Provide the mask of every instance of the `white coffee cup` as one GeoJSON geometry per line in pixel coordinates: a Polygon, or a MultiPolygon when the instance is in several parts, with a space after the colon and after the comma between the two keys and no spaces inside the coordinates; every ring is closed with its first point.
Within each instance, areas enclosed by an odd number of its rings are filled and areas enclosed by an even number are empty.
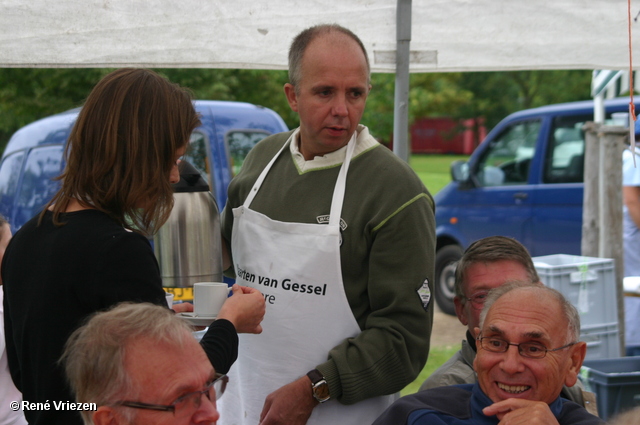
{"type": "Polygon", "coordinates": [[[196,316],[203,317],[215,317],[228,297],[231,288],[225,282],[198,282],[193,284],[194,294],[194,312],[196,316]]]}
{"type": "Polygon", "coordinates": [[[165,292],[166,300],[167,303],[169,308],[171,309],[173,306],[174,294],[169,292],[165,292]]]}

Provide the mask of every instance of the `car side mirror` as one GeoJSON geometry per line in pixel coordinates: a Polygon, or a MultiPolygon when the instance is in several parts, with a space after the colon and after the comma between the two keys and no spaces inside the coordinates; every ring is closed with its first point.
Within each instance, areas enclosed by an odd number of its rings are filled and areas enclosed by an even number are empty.
{"type": "Polygon", "coordinates": [[[461,160],[456,160],[451,165],[451,176],[453,181],[458,182],[466,182],[469,178],[469,166],[468,162],[461,160]]]}

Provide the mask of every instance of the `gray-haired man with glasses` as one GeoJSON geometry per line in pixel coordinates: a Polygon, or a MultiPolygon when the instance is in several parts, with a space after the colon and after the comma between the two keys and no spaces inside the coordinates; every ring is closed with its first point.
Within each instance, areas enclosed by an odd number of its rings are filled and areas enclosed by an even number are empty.
{"type": "MultiPolygon", "coordinates": [[[[472,243],[465,251],[456,268],[454,302],[458,319],[468,329],[460,350],[432,374],[421,386],[420,390],[450,385],[472,383],[478,381],[473,366],[476,353],[476,341],[473,335],[474,328],[479,326],[480,314],[490,290],[512,281],[538,283],[539,277],[528,251],[521,243],[512,238],[501,236],[490,236],[472,243]]],[[[585,404],[582,386],[579,382],[577,386],[563,388],[563,396],[581,405],[585,404]]]]}
{"type": "Polygon", "coordinates": [[[400,399],[375,421],[373,425],[463,425],[467,424],[596,425],[606,423],[581,406],[560,396],[563,386],[574,386],[586,353],[586,343],[578,340],[580,333],[580,321],[578,312],[559,291],[537,284],[512,282],[491,290],[486,297],[479,324],[474,330],[478,348],[474,363],[479,382],[429,389],[400,399]]]}
{"type": "Polygon", "coordinates": [[[123,303],[110,310],[96,314],[88,322],[73,333],[68,341],[62,358],[69,381],[79,403],[93,404],[94,409],[83,410],[81,414],[86,425],[123,425],[127,424],[146,425],[160,425],[215,424],[220,416],[216,408],[216,401],[224,393],[228,380],[227,376],[216,373],[202,347],[193,336],[191,327],[166,308],[145,303],[139,304],[123,303]]]}

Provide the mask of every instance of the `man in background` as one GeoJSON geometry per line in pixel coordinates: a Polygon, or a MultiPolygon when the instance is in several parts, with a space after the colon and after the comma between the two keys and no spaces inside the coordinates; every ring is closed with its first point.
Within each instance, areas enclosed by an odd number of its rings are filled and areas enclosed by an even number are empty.
{"type": "MultiPolygon", "coordinates": [[[[630,278],[640,276],[640,148],[628,146],[623,152],[622,190],[623,202],[623,240],[624,262],[624,278],[630,278]]],[[[633,296],[625,296],[625,334],[626,356],[640,356],[640,298],[633,296]]],[[[636,121],[635,131],[636,145],[640,136],[640,123],[636,121]]]]}
{"type": "Polygon", "coordinates": [[[597,425],[605,423],[581,406],[560,396],[563,386],[571,387],[576,383],[587,349],[585,342],[580,341],[580,318],[576,309],[556,290],[537,284],[512,283],[503,285],[490,291],[481,314],[480,323],[474,330],[478,351],[473,365],[479,379],[476,383],[433,388],[400,398],[373,425],[463,425],[468,424],[551,425],[597,425]]]}
{"type": "MultiPolygon", "coordinates": [[[[462,341],[462,349],[430,375],[421,386],[420,390],[450,385],[473,383],[477,381],[477,376],[473,366],[477,351],[474,329],[479,327],[480,315],[490,290],[509,282],[539,283],[539,278],[529,252],[517,239],[501,236],[490,236],[474,242],[466,249],[457,266],[454,286],[456,295],[454,301],[457,316],[460,322],[467,327],[466,339],[462,341]]],[[[585,404],[582,386],[579,382],[576,386],[563,388],[563,396],[581,405],[585,404]]],[[[595,408],[595,403],[588,403],[589,407],[595,408]]]]}

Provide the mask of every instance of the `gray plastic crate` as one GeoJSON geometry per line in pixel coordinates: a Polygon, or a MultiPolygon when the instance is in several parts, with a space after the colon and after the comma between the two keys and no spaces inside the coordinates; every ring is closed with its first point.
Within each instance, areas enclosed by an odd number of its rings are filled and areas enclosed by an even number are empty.
{"type": "Polygon", "coordinates": [[[585,361],[582,368],[580,377],[586,389],[595,393],[599,416],[605,421],[624,411],[640,405],[640,357],[622,357],[624,358],[605,359],[585,361]]]}
{"type": "Polygon", "coordinates": [[[580,340],[587,342],[587,350],[585,360],[606,359],[620,357],[620,335],[617,323],[612,324],[597,325],[585,326],[581,326],[580,340]]]}
{"type": "Polygon", "coordinates": [[[534,264],[542,282],[546,285],[559,291],[574,305],[580,314],[581,324],[581,340],[586,341],[588,346],[586,359],[599,359],[620,357],[620,337],[618,321],[614,263],[613,259],[589,257],[561,254],[533,257],[534,264]]]}
{"type": "Polygon", "coordinates": [[[609,323],[618,323],[615,281],[614,260],[610,259],[578,256],[562,254],[533,257],[534,264],[543,283],[561,292],[579,311],[582,325],[601,325],[609,323]]]}

